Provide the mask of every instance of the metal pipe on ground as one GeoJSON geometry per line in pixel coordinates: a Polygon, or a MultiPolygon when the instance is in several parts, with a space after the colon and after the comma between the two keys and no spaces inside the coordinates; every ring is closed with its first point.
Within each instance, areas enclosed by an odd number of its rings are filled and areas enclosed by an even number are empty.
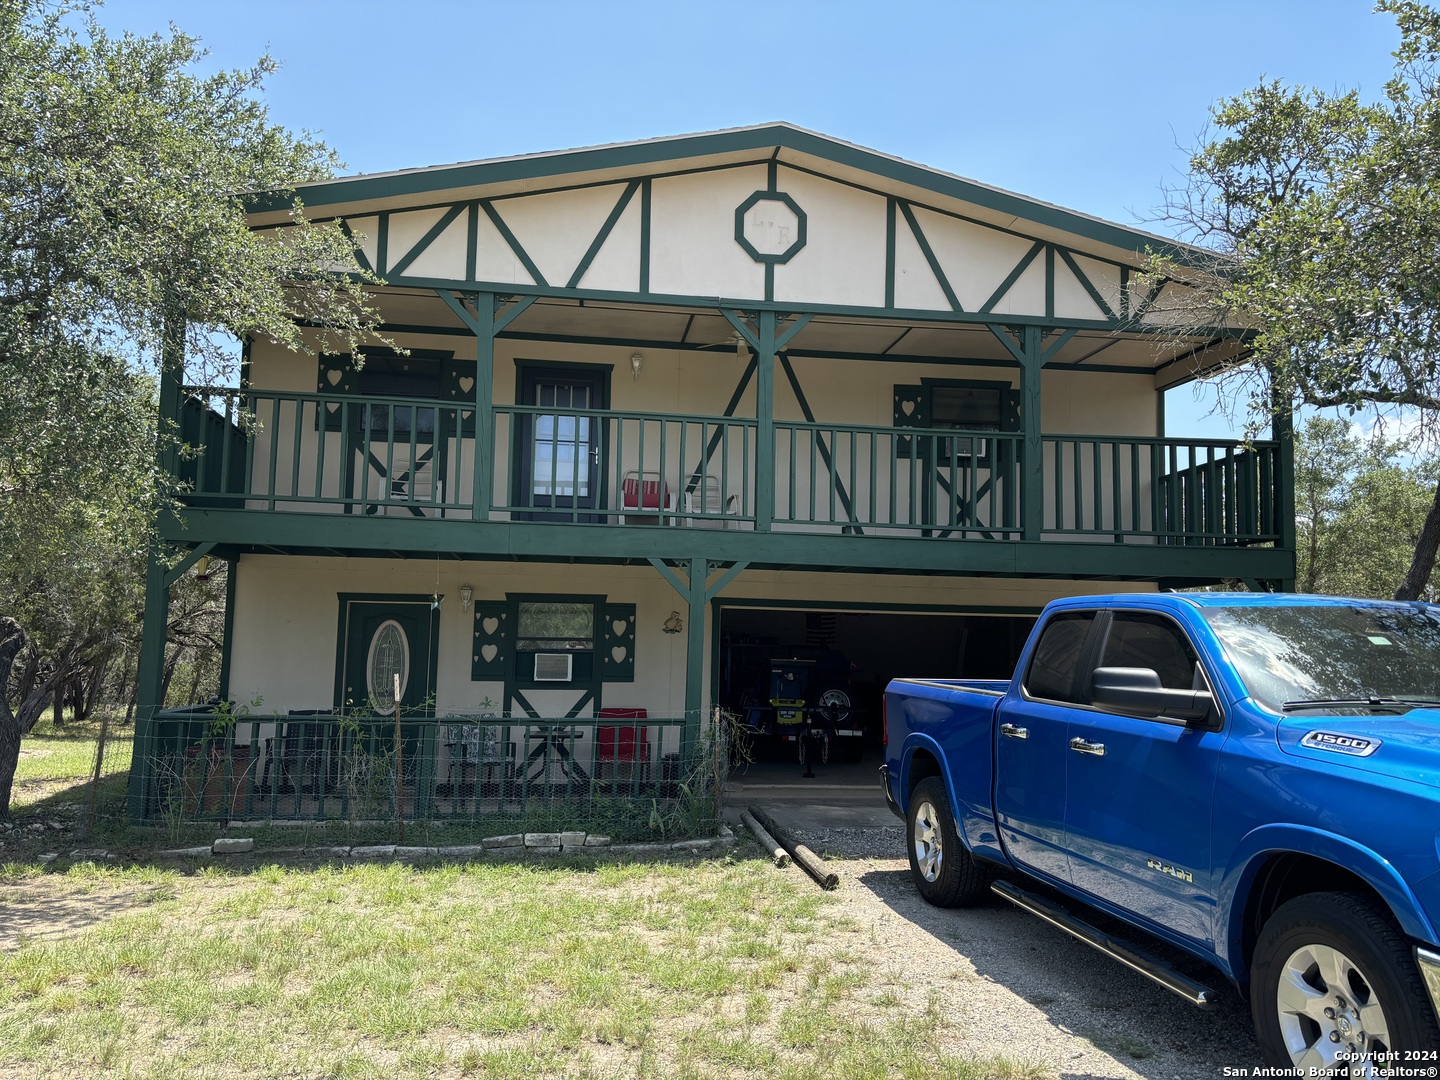
{"type": "Polygon", "coordinates": [[[806,870],[823,889],[829,890],[838,887],[839,878],[817,855],[806,846],[798,843],[786,836],[785,831],[779,828],[772,817],[762,808],[752,804],[748,809],[750,813],[776,837],[796,862],[806,870]]]}
{"type": "Polygon", "coordinates": [[[769,852],[775,866],[783,868],[788,865],[791,860],[790,856],[774,837],[755,818],[749,811],[741,809],[740,814],[741,820],[750,830],[763,847],[769,852]]]}

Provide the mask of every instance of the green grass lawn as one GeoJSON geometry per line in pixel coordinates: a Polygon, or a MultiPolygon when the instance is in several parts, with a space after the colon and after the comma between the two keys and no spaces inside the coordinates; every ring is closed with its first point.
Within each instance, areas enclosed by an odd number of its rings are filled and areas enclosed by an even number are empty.
{"type": "Polygon", "coordinates": [[[1034,1064],[965,1055],[962,1038],[932,1001],[917,1000],[904,981],[905,956],[877,967],[868,930],[846,919],[841,901],[755,857],[700,860],[317,866],[252,865],[194,869],[72,867],[60,874],[11,863],[0,880],[0,1073],[18,1075],[376,1077],[793,1077],[1018,1078],[1048,1075],[1034,1064]]]}
{"type": "MultiPolygon", "coordinates": [[[[43,717],[34,730],[22,739],[11,804],[12,812],[21,813],[44,801],[80,802],[89,796],[88,781],[94,770],[99,728],[98,721],[56,729],[47,717],[43,717]]],[[[129,770],[133,730],[124,728],[116,731],[107,743],[103,772],[106,777],[129,770]]]]}

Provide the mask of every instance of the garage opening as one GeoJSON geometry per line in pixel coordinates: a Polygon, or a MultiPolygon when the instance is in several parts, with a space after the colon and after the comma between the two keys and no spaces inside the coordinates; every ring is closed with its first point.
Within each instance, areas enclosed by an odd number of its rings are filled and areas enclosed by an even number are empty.
{"type": "MultiPolygon", "coordinates": [[[[1008,678],[1035,621],[1034,615],[849,611],[724,606],[721,610],[717,697],[722,706],[736,713],[753,733],[753,753],[758,761],[796,759],[806,710],[809,724],[822,723],[830,735],[828,764],[880,763],[881,757],[881,708],[884,686],[894,677],[1008,678]]],[[[874,786],[872,769],[855,774],[859,782],[874,786]]]]}

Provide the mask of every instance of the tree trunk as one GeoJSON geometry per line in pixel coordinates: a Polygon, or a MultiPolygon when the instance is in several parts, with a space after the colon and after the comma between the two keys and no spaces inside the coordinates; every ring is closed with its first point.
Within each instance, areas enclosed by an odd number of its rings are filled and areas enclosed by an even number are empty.
{"type": "Polygon", "coordinates": [[[1437,484],[1436,491],[1418,539],[1410,568],[1404,581],[1395,593],[1395,600],[1416,600],[1422,595],[1429,582],[1440,546],[1440,484],[1437,484]]]}
{"type": "Polygon", "coordinates": [[[66,684],[64,680],[58,680],[55,684],[53,698],[53,717],[52,721],[54,728],[59,729],[64,725],[64,701],[66,684]]]}
{"type": "Polygon", "coordinates": [[[12,617],[0,615],[0,817],[8,816],[21,739],[32,729],[42,713],[45,702],[58,692],[56,688],[64,679],[73,660],[73,652],[56,659],[56,667],[48,677],[38,682],[15,710],[11,708],[8,690],[16,657],[25,645],[26,636],[20,624],[12,617]]]}

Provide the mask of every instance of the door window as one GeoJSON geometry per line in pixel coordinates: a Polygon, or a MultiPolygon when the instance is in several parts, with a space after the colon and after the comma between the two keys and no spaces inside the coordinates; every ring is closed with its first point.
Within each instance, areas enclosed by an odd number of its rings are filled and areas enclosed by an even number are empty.
{"type": "Polygon", "coordinates": [[[1115,612],[1113,616],[1098,667],[1150,668],[1156,671],[1164,688],[1179,690],[1202,689],[1205,684],[1198,668],[1198,655],[1182,629],[1170,619],[1160,614],[1141,612],[1115,612]]]}
{"type": "MultiPolygon", "coordinates": [[[[544,498],[567,497],[586,499],[590,494],[592,455],[592,418],[558,413],[535,415],[530,459],[531,495],[544,498]]],[[[535,404],[559,409],[592,409],[591,387],[585,384],[538,381],[535,387],[535,404]]]]}
{"type": "Polygon", "coordinates": [[[1078,702],[1080,698],[1078,674],[1090,630],[1096,613],[1088,612],[1063,612],[1053,616],[1044,628],[1025,676],[1024,688],[1031,697],[1068,702],[1078,702]]]}
{"type": "Polygon", "coordinates": [[[391,619],[384,622],[376,629],[370,643],[366,665],[368,698],[376,712],[385,713],[393,710],[397,701],[394,685],[395,676],[399,675],[400,685],[399,699],[403,701],[408,684],[410,661],[409,642],[404,630],[398,621],[391,619]]]}

